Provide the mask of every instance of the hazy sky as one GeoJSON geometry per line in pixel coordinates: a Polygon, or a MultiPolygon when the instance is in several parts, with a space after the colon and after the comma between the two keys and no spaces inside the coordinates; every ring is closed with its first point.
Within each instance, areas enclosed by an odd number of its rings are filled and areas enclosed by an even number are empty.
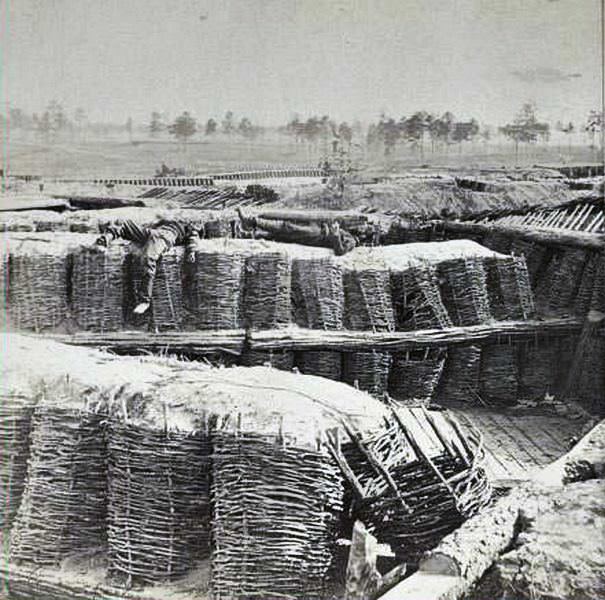
{"type": "Polygon", "coordinates": [[[0,0],[2,27],[2,91],[5,102],[36,112],[55,97],[71,110],[81,105],[93,119],[148,121],[151,110],[167,111],[171,115],[188,109],[201,119],[222,115],[228,108],[264,124],[281,123],[292,114],[327,113],[338,119],[373,119],[382,111],[398,116],[423,108],[438,112],[450,109],[459,117],[475,116],[484,122],[501,123],[512,116],[522,101],[535,100],[541,115],[551,120],[584,118],[589,110],[600,106],[600,47],[599,0],[0,0]]]}

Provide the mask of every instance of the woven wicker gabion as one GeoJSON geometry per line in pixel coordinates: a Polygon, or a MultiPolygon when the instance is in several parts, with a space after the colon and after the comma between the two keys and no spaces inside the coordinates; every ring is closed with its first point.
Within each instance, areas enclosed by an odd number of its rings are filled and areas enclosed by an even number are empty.
{"type": "Polygon", "coordinates": [[[342,356],[340,352],[334,351],[306,351],[296,353],[295,359],[295,363],[301,373],[323,377],[334,380],[340,381],[342,377],[342,356]]]}
{"type": "Polygon", "coordinates": [[[553,257],[549,266],[548,273],[540,285],[537,293],[546,296],[542,299],[548,303],[548,308],[552,311],[557,312],[570,310],[581,282],[582,274],[586,260],[586,251],[579,249],[575,249],[557,253],[553,257]]]}
{"type": "Polygon", "coordinates": [[[109,571],[113,578],[128,585],[169,581],[184,575],[194,566],[195,562],[209,553],[210,523],[210,441],[206,431],[188,432],[172,431],[168,428],[154,428],[112,420],[109,427],[108,506],[108,547],[109,571]]]}
{"type": "Polygon", "coordinates": [[[30,451],[25,489],[11,532],[11,559],[41,565],[57,565],[67,556],[106,546],[106,487],[107,475],[106,450],[103,430],[105,417],[82,409],[38,405],[34,411],[31,429],[30,451]]]}
{"type": "Polygon", "coordinates": [[[183,258],[184,251],[182,247],[174,247],[164,253],[158,262],[152,296],[151,309],[141,317],[131,315],[131,310],[138,303],[137,292],[140,286],[143,266],[141,260],[141,254],[137,249],[130,254],[128,268],[130,285],[128,291],[127,316],[129,320],[138,325],[144,323],[152,329],[158,330],[181,329],[184,318],[183,283],[183,258]]]}
{"type": "Polygon", "coordinates": [[[593,252],[587,259],[573,304],[573,312],[579,316],[584,316],[590,309],[600,264],[604,260],[602,254],[598,252],[593,252]]]}
{"type": "Polygon", "coordinates": [[[485,270],[481,258],[460,258],[443,261],[438,265],[438,272],[442,282],[441,289],[443,302],[454,325],[465,326],[476,325],[489,322],[491,318],[490,312],[485,270]]]}
{"type": "Polygon", "coordinates": [[[519,239],[515,239],[512,244],[511,249],[511,254],[518,256],[523,256],[526,261],[531,283],[534,289],[540,274],[543,270],[549,257],[549,250],[547,246],[519,239]]]}
{"type": "Polygon", "coordinates": [[[487,285],[491,314],[497,320],[524,320],[534,316],[535,308],[529,275],[524,257],[497,257],[486,259],[487,285]]]}
{"type": "Polygon", "coordinates": [[[244,277],[244,263],[245,259],[242,254],[233,252],[207,252],[197,251],[195,263],[184,268],[187,273],[186,294],[186,300],[189,316],[188,321],[197,329],[209,330],[216,329],[229,329],[241,327],[242,321],[242,314],[241,305],[244,277]]]}
{"type": "Polygon", "coordinates": [[[482,350],[481,365],[481,398],[490,405],[512,405],[516,403],[518,398],[518,372],[514,346],[505,344],[486,345],[482,350]]]}
{"type": "Polygon", "coordinates": [[[329,455],[317,449],[293,447],[277,434],[273,437],[244,431],[235,432],[219,431],[214,435],[213,474],[212,488],[214,504],[212,570],[213,596],[216,600],[258,598],[316,600],[325,598],[329,572],[332,565],[343,503],[344,488],[341,475],[329,455]]]}
{"type": "Polygon", "coordinates": [[[542,400],[548,394],[553,392],[555,381],[555,372],[558,350],[556,344],[547,342],[542,344],[532,343],[526,343],[518,345],[519,359],[519,379],[520,395],[524,398],[532,400],[542,400]]]}
{"type": "Polygon", "coordinates": [[[362,270],[345,270],[344,276],[345,308],[344,319],[345,328],[356,330],[379,331],[392,331],[396,328],[390,288],[390,278],[387,270],[371,269],[362,270]]]}
{"type": "Polygon", "coordinates": [[[477,403],[480,385],[481,361],[481,348],[477,346],[453,346],[448,348],[445,365],[437,395],[441,404],[456,403],[477,403]]]}
{"type": "Polygon", "coordinates": [[[294,352],[287,350],[253,350],[247,349],[242,353],[241,362],[243,366],[270,366],[277,369],[291,371],[294,365],[294,352]]]}
{"type": "Polygon", "coordinates": [[[396,404],[407,405],[425,405],[431,402],[437,386],[441,377],[445,361],[445,354],[443,350],[439,349],[431,351],[397,353],[393,355],[389,381],[389,391],[396,404]]]}
{"type": "Polygon", "coordinates": [[[37,332],[57,327],[65,321],[68,311],[67,283],[70,266],[70,255],[67,247],[59,244],[49,243],[36,244],[28,242],[11,246],[10,250],[9,267],[8,316],[14,329],[30,329],[37,332]]]}
{"type": "Polygon", "coordinates": [[[602,312],[605,312],[605,253],[601,252],[599,256],[599,264],[598,269],[595,275],[595,280],[593,286],[593,291],[590,303],[590,309],[602,312]]]}
{"type": "Polygon", "coordinates": [[[380,448],[377,440],[367,439],[354,431],[351,436],[352,442],[341,446],[351,472],[356,479],[355,486],[364,496],[356,502],[355,517],[366,523],[377,538],[391,547],[399,562],[415,565],[423,553],[432,548],[446,535],[488,503],[492,492],[484,467],[485,459],[480,433],[475,432],[463,441],[457,431],[448,426],[449,416],[445,422],[421,409],[396,409],[395,417],[399,430],[396,438],[380,448]],[[427,445],[418,439],[409,427],[412,421],[428,432],[433,430],[437,436],[427,445]]]}
{"type": "Polygon", "coordinates": [[[590,343],[585,346],[578,362],[580,367],[576,372],[575,384],[573,388],[573,394],[572,399],[577,400],[590,412],[601,417],[605,417],[605,369],[602,368],[605,363],[605,338],[601,335],[593,338],[590,343]]]}
{"type": "Polygon", "coordinates": [[[508,254],[511,250],[513,242],[512,238],[508,235],[497,231],[489,231],[482,241],[482,245],[490,249],[503,254],[508,254]]]}
{"type": "Polygon", "coordinates": [[[245,269],[245,283],[243,304],[244,308],[244,322],[246,327],[257,329],[268,329],[284,327],[291,323],[291,261],[285,254],[274,252],[258,253],[247,257],[245,269]]]}
{"type": "Polygon", "coordinates": [[[397,330],[415,330],[452,327],[452,322],[442,301],[435,267],[431,265],[412,267],[404,271],[391,272],[391,285],[393,301],[395,311],[397,330]]]}
{"type": "Polygon", "coordinates": [[[344,302],[344,293],[342,268],[329,258],[324,259],[297,259],[293,260],[292,277],[292,299],[295,321],[299,326],[315,329],[338,330],[343,328],[344,302]]]}
{"type": "Polygon", "coordinates": [[[8,283],[9,269],[8,263],[9,259],[8,253],[2,248],[0,251],[0,326],[5,327],[6,325],[6,321],[8,305],[8,300],[7,296],[9,287],[8,283]]]}
{"type": "Polygon", "coordinates": [[[20,504],[24,489],[27,470],[27,462],[29,455],[31,418],[35,404],[35,400],[19,394],[6,394],[0,400],[0,502],[2,508],[0,514],[0,528],[7,531],[11,526],[20,504]]]}
{"type": "Polygon", "coordinates": [[[125,294],[127,271],[127,257],[124,246],[119,244],[114,244],[105,250],[98,247],[82,247],[73,254],[73,267],[71,275],[71,302],[73,316],[79,328],[99,332],[120,330],[123,324],[123,310],[125,303],[125,294]]]}
{"type": "Polygon", "coordinates": [[[388,383],[391,364],[391,354],[387,352],[371,351],[364,352],[356,352],[344,354],[343,363],[343,381],[377,397],[381,397],[388,389],[388,383]]]}

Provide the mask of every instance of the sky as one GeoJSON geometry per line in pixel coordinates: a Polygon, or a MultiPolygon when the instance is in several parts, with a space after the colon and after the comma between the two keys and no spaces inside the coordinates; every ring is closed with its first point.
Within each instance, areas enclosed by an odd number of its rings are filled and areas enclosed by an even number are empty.
{"type": "Polygon", "coordinates": [[[584,121],[589,110],[600,107],[601,63],[600,0],[0,0],[2,98],[5,105],[20,107],[29,112],[40,112],[51,98],[59,100],[71,113],[81,106],[93,120],[148,122],[153,109],[173,116],[187,109],[201,120],[222,116],[227,109],[265,126],[283,123],[293,115],[328,114],[338,120],[375,120],[381,112],[398,117],[423,109],[438,113],[450,110],[459,118],[475,117],[482,123],[501,124],[511,119],[523,101],[535,101],[540,116],[551,121],[584,121]]]}

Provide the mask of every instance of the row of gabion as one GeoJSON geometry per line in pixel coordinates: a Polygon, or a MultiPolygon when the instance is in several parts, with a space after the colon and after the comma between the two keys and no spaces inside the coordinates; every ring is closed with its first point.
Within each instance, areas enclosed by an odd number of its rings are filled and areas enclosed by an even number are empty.
{"type": "Polygon", "coordinates": [[[428,404],[432,402],[486,404],[497,406],[514,405],[519,399],[537,401],[549,394],[558,395],[563,392],[564,378],[573,357],[574,340],[549,339],[541,341],[491,344],[482,347],[473,345],[396,353],[370,351],[343,353],[335,351],[314,351],[294,352],[286,350],[246,352],[242,360],[247,366],[268,365],[284,370],[297,369],[304,374],[320,376],[343,381],[379,397],[388,393],[397,404],[406,405],[428,404]]]}
{"type": "Polygon", "coordinates": [[[522,259],[510,257],[486,260],[472,259],[452,259],[435,266],[428,265],[412,267],[401,272],[374,269],[342,270],[333,259],[291,259],[282,253],[270,252],[250,254],[198,251],[195,264],[185,262],[182,248],[173,248],[159,261],[151,308],[142,318],[132,318],[131,309],[137,300],[135,293],[142,276],[140,253],[118,243],[103,251],[93,247],[51,252],[42,242],[35,251],[11,249],[7,295],[9,317],[14,328],[40,331],[66,325],[72,328],[102,332],[137,326],[155,329],[228,329],[246,327],[257,329],[279,328],[294,323],[307,327],[325,329],[351,329],[376,331],[411,330],[486,323],[493,318],[511,320],[531,317],[533,310],[529,281],[522,259]]]}

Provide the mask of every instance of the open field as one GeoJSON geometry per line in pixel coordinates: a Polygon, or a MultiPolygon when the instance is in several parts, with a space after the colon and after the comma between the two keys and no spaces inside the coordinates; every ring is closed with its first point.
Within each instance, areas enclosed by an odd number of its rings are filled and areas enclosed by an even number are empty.
{"type": "MultiPolygon", "coordinates": [[[[317,166],[322,158],[321,149],[290,143],[284,139],[232,142],[218,139],[189,144],[184,152],[177,144],[167,140],[131,142],[124,140],[103,140],[83,142],[68,142],[46,145],[35,142],[12,139],[7,146],[7,155],[4,161],[10,173],[21,175],[37,175],[52,178],[150,177],[163,162],[170,167],[183,168],[189,173],[227,172],[257,168],[275,168],[283,166],[317,166]]],[[[598,158],[596,152],[585,146],[563,147],[555,145],[533,147],[528,151],[524,149],[516,160],[510,145],[477,146],[452,149],[446,153],[428,152],[421,156],[407,148],[399,148],[388,160],[380,154],[357,153],[352,159],[363,173],[376,176],[418,165],[464,167],[506,166],[544,164],[575,164],[595,162],[598,158]]]]}

